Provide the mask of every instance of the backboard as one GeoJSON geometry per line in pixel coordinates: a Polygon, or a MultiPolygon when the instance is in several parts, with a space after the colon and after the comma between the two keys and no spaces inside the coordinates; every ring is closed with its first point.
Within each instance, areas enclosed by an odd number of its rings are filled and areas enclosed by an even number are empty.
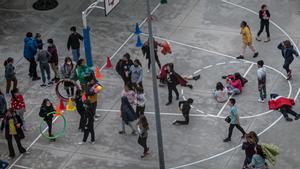
{"type": "Polygon", "coordinates": [[[106,17],[120,2],[120,0],[104,0],[105,15],[106,17]]]}

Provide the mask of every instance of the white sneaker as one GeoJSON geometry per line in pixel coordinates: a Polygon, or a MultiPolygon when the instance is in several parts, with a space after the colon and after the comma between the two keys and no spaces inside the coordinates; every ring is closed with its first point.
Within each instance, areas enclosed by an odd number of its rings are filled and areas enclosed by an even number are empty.
{"type": "Polygon", "coordinates": [[[263,101],[260,97],[258,100],[258,102],[263,103],[264,103],[264,99],[263,101]]]}
{"type": "Polygon", "coordinates": [[[101,117],[101,116],[98,112],[97,114],[96,112],[95,117],[101,117]]]}
{"type": "Polygon", "coordinates": [[[78,145],[82,145],[86,144],[86,142],[79,142],[78,145]]]}
{"type": "Polygon", "coordinates": [[[149,73],[150,71],[148,68],[147,72],[149,73]]]}

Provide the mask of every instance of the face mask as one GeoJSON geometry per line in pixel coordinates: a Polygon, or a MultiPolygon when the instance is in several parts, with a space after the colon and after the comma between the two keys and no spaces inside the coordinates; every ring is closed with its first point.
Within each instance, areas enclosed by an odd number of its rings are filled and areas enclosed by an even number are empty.
{"type": "Polygon", "coordinates": [[[71,62],[67,62],[68,65],[71,65],[71,62]]]}

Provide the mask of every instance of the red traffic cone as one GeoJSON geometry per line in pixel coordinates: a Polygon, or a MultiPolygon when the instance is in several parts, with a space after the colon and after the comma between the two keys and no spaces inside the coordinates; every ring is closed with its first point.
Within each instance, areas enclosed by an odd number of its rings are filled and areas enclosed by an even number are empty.
{"type": "Polygon", "coordinates": [[[107,61],[105,67],[105,69],[109,69],[113,67],[113,64],[112,66],[110,58],[111,57],[107,56],[107,61]]]}
{"type": "Polygon", "coordinates": [[[100,69],[101,68],[97,67],[95,69],[95,75],[98,80],[99,78],[99,80],[104,78],[104,76],[100,73],[100,69]]]}
{"type": "Polygon", "coordinates": [[[161,51],[162,54],[166,55],[167,54],[171,54],[172,53],[171,48],[169,42],[165,41],[164,42],[163,41],[161,45],[163,49],[161,51]]]}
{"type": "Polygon", "coordinates": [[[65,110],[65,106],[64,105],[63,100],[64,99],[60,98],[60,107],[59,105],[60,110],[65,110]]]}

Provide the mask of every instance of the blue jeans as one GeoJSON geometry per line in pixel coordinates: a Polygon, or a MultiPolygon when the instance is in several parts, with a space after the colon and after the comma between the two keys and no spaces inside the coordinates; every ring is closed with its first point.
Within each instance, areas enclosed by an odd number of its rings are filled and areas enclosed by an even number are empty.
{"type": "Polygon", "coordinates": [[[79,48],[77,49],[72,49],[72,51],[73,61],[76,62],[79,60],[80,56],[80,49],[79,48]]]}
{"type": "Polygon", "coordinates": [[[42,78],[43,83],[46,83],[46,78],[45,71],[47,75],[47,79],[49,82],[51,78],[50,73],[50,67],[48,63],[40,63],[40,67],[42,78]]]}
{"type": "Polygon", "coordinates": [[[228,93],[232,95],[233,96],[241,93],[239,89],[238,88],[234,88],[230,85],[227,86],[228,89],[228,93]]]}
{"type": "Polygon", "coordinates": [[[6,169],[8,167],[9,163],[5,161],[0,160],[0,169],[6,169]]]}

